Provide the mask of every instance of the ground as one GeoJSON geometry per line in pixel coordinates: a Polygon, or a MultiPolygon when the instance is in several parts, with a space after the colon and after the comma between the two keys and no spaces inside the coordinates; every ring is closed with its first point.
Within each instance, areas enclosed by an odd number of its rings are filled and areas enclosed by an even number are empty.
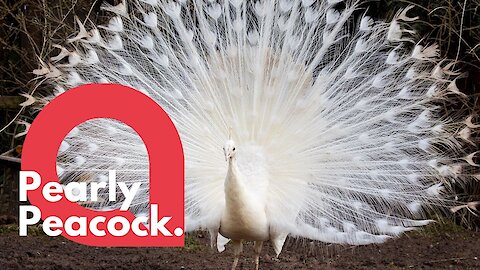
{"type": "MultiPolygon", "coordinates": [[[[273,259],[273,249],[267,244],[264,248],[260,262],[260,269],[296,269],[429,269],[480,269],[480,232],[469,231],[453,226],[433,225],[420,232],[411,232],[398,239],[391,240],[383,244],[354,247],[348,246],[318,245],[289,241],[278,259],[273,259]]],[[[18,237],[18,228],[14,225],[2,225],[0,229],[0,269],[7,269],[182,269],[229,269],[233,258],[229,246],[224,253],[213,252],[208,246],[207,237],[201,233],[187,236],[186,248],[99,248],[80,245],[60,237],[53,238],[43,235],[38,229],[31,230],[28,237],[18,237]]],[[[253,245],[249,243],[245,247],[237,269],[254,269],[253,245]]]]}

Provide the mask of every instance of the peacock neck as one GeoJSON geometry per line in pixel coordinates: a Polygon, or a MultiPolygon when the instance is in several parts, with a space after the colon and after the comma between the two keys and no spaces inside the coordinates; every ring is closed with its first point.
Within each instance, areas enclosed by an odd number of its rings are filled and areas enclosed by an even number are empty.
{"type": "Polygon", "coordinates": [[[228,158],[228,169],[229,171],[236,170],[238,169],[237,165],[237,161],[235,156],[233,157],[228,158]]]}
{"type": "Polygon", "coordinates": [[[240,173],[238,168],[237,163],[236,157],[230,157],[228,160],[228,168],[226,180],[226,184],[238,185],[242,184],[240,181],[240,173]]]}
{"type": "Polygon", "coordinates": [[[243,198],[245,197],[245,186],[241,178],[241,174],[239,171],[235,157],[230,157],[228,163],[228,169],[226,178],[225,183],[225,195],[226,199],[227,207],[234,207],[241,206],[243,202],[243,198]]]}

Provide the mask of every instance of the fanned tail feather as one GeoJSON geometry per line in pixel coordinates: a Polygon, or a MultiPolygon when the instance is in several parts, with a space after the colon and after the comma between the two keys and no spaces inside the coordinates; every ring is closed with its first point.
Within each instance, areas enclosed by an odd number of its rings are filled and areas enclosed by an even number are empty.
{"type": "MultiPolygon", "coordinates": [[[[239,166],[250,181],[249,186],[265,200],[270,226],[277,231],[327,242],[357,244],[377,243],[429,222],[421,219],[424,207],[443,204],[442,189],[449,189],[452,182],[464,180],[466,166],[475,165],[463,149],[466,143],[474,144],[469,138],[470,131],[479,127],[473,123],[443,116],[437,102],[459,92],[455,80],[458,75],[450,62],[440,60],[437,45],[424,46],[413,43],[413,32],[406,23],[415,19],[407,16],[408,8],[398,13],[391,23],[377,22],[364,15],[355,23],[353,14],[357,9],[357,1],[286,1],[172,1],[140,0],[123,2],[116,6],[103,6],[113,17],[106,26],[91,26],[90,31],[78,20],[80,32],[69,41],[57,56],[35,73],[46,77],[56,87],[57,95],[72,87],[87,83],[119,83],[133,87],[154,99],[167,111],[178,129],[184,146],[186,171],[185,185],[187,230],[217,228],[225,202],[223,186],[227,168],[221,148],[231,128],[238,147],[239,166]]],[[[131,210],[140,215],[148,210],[148,162],[145,148],[137,134],[129,127],[110,119],[97,119],[82,124],[68,135],[59,151],[58,172],[63,182],[105,180],[107,170],[116,169],[118,181],[143,183],[131,210]]],[[[120,208],[107,200],[90,206],[97,208],[120,208]]]]}

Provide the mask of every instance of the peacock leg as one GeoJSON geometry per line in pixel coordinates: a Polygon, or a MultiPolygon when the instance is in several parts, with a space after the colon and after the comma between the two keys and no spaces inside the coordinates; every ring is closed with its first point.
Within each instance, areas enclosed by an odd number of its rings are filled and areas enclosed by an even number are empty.
{"type": "Polygon", "coordinates": [[[259,259],[263,244],[263,241],[256,241],[254,242],[255,260],[255,269],[258,270],[259,268],[259,259]]]}
{"type": "Polygon", "coordinates": [[[210,231],[209,229],[210,242],[210,246],[212,250],[214,249],[216,245],[217,239],[218,230],[212,229],[210,231]]]}
{"type": "Polygon", "coordinates": [[[242,252],[242,246],[243,248],[242,240],[232,240],[233,247],[234,251],[234,259],[233,264],[231,269],[234,270],[235,270],[236,267],[238,263],[240,253],[242,252]]]}

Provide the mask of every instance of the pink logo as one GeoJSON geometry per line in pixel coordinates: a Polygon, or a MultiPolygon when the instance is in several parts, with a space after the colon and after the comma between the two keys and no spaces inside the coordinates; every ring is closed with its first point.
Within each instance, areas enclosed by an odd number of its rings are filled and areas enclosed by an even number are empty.
{"type": "MultiPolygon", "coordinates": [[[[113,84],[90,84],[71,89],[53,100],[42,110],[32,124],[25,140],[21,166],[25,184],[31,187],[26,193],[32,206],[38,208],[42,219],[49,219],[49,224],[65,237],[78,243],[96,246],[184,246],[184,162],[182,145],[176,128],[164,110],[155,102],[140,92],[125,86],[113,84]],[[61,143],[70,130],[81,123],[94,118],[110,118],[118,120],[128,125],[138,133],[144,142],[148,152],[150,168],[150,219],[148,223],[135,217],[131,212],[118,209],[110,211],[98,211],[85,208],[63,196],[54,202],[46,198],[42,192],[51,188],[59,182],[56,170],[56,158],[61,143]],[[65,230],[68,223],[73,230],[79,231],[82,224],[81,219],[88,224],[86,232],[73,236],[65,230]]],[[[57,191],[57,195],[62,195],[63,191],[57,191]]]]}

